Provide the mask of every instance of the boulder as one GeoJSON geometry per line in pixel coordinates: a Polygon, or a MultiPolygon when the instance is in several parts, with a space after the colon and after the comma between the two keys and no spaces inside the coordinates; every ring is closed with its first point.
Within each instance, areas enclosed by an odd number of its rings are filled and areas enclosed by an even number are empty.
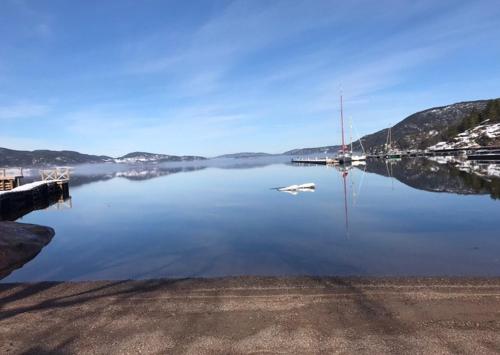
{"type": "Polygon", "coordinates": [[[4,278],[16,269],[21,267],[36,256],[40,252],[42,248],[50,242],[55,233],[53,229],[48,227],[30,224],[2,221],[0,224],[0,279],[4,278]]]}

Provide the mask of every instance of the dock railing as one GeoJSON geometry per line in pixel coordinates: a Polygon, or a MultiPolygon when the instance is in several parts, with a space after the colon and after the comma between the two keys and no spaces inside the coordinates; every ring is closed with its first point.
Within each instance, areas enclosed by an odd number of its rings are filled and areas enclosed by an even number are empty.
{"type": "Polygon", "coordinates": [[[70,168],[66,167],[57,167],[59,168],[49,169],[44,169],[40,170],[40,174],[42,181],[62,181],[64,182],[69,181],[70,177],[70,168]]]}
{"type": "Polygon", "coordinates": [[[23,168],[0,168],[0,179],[13,178],[23,177],[23,168]]]}

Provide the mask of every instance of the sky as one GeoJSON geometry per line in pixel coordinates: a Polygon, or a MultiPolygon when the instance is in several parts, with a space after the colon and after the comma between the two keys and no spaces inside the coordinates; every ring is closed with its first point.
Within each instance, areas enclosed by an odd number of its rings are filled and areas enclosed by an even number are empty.
{"type": "Polygon", "coordinates": [[[296,148],[332,145],[340,142],[339,95],[343,92],[345,117],[352,119],[354,138],[391,126],[414,112],[455,102],[500,97],[500,2],[496,0],[385,1],[259,0],[238,1],[96,0],[0,0],[0,147],[15,149],[40,149],[75,150],[86,153],[118,156],[134,151],[184,155],[189,154],[208,156],[246,151],[277,153],[296,148]]]}

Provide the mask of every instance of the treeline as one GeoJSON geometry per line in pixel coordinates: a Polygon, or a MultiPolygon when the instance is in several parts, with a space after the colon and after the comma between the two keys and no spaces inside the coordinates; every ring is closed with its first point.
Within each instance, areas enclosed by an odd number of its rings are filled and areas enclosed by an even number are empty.
{"type": "Polygon", "coordinates": [[[442,141],[449,141],[457,135],[475,127],[482,123],[486,121],[489,123],[495,123],[500,122],[500,99],[495,99],[489,101],[485,109],[479,112],[477,111],[472,112],[469,116],[465,117],[461,122],[456,125],[450,127],[439,136],[442,141]]]}

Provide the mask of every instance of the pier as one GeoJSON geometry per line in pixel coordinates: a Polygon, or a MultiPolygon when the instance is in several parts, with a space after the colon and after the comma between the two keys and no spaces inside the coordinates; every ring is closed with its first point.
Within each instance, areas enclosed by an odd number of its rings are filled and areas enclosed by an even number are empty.
{"type": "Polygon", "coordinates": [[[11,190],[21,185],[23,177],[23,168],[0,168],[0,191],[11,190]]]}
{"type": "MultiPolygon", "coordinates": [[[[0,191],[0,220],[15,220],[34,210],[46,208],[53,203],[63,200],[66,200],[69,196],[69,187],[70,173],[69,168],[57,168],[51,169],[40,170],[41,180],[25,184],[21,184],[21,179],[17,175],[18,180],[12,180],[9,174],[9,178],[1,181],[14,181],[14,187],[0,191]]],[[[4,183],[3,186],[12,186],[4,183]]]]}
{"type": "Polygon", "coordinates": [[[337,164],[338,160],[337,159],[329,158],[295,158],[291,161],[292,163],[307,164],[326,165],[330,165],[337,164]]]}

